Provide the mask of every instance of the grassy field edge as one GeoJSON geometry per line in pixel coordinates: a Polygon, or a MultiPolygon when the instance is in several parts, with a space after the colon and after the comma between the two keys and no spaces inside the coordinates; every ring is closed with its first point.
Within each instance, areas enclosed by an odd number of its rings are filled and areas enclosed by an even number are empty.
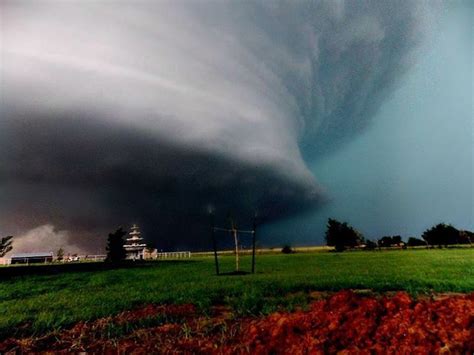
{"type": "MultiPolygon", "coordinates": [[[[139,267],[42,275],[20,276],[0,281],[0,338],[23,334],[38,335],[72,325],[77,322],[91,320],[115,314],[147,304],[176,304],[193,303],[204,312],[214,305],[219,304],[229,306],[238,315],[255,315],[269,313],[281,308],[292,309],[307,304],[313,291],[337,291],[343,289],[361,289],[379,292],[404,290],[414,295],[436,292],[474,292],[474,249],[427,249],[344,253],[314,252],[287,255],[279,254],[259,255],[257,259],[257,273],[253,275],[237,276],[214,276],[213,258],[204,256],[180,262],[160,261],[145,264],[139,267]]],[[[231,271],[234,263],[233,256],[220,256],[222,271],[231,271]]],[[[242,269],[250,268],[250,257],[244,256],[242,260],[242,269]]]]}

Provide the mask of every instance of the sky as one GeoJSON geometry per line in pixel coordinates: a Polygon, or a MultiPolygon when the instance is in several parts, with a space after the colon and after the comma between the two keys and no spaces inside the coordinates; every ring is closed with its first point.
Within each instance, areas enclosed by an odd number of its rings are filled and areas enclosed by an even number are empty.
{"type": "Polygon", "coordinates": [[[209,248],[209,211],[215,212],[218,223],[225,224],[230,213],[240,226],[248,227],[256,215],[261,226],[259,236],[263,244],[322,244],[326,218],[345,219],[372,239],[383,234],[415,235],[436,222],[444,221],[473,230],[472,51],[472,9],[467,2],[391,1],[212,2],[164,1],[121,2],[109,7],[105,2],[78,3],[53,1],[2,1],[0,160],[0,234],[16,234],[16,250],[27,251],[61,246],[72,251],[101,253],[107,233],[121,225],[140,224],[147,239],[163,249],[209,248]]]}
{"type": "Polygon", "coordinates": [[[300,243],[305,244],[324,243],[324,235],[327,218],[332,218],[347,221],[359,230],[368,238],[377,239],[385,235],[401,235],[405,240],[412,236],[419,237],[423,231],[437,223],[449,223],[461,229],[474,230],[474,165],[473,66],[473,24],[474,6],[468,1],[449,3],[439,19],[438,27],[431,38],[423,45],[416,64],[393,94],[380,108],[369,128],[337,152],[324,157],[310,166],[331,197],[331,201],[317,212],[271,226],[264,231],[283,243],[294,243],[292,236],[285,230],[292,230],[294,234],[301,236],[300,243]]]}

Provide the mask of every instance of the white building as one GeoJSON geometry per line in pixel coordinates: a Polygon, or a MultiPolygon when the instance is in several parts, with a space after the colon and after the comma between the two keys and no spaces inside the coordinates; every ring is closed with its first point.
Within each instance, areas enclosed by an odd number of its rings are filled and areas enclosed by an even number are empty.
{"type": "Polygon", "coordinates": [[[138,226],[135,223],[131,228],[131,230],[124,246],[126,253],[126,259],[133,260],[139,260],[144,259],[144,256],[146,245],[143,241],[143,238],[141,237],[141,233],[138,226]]]}

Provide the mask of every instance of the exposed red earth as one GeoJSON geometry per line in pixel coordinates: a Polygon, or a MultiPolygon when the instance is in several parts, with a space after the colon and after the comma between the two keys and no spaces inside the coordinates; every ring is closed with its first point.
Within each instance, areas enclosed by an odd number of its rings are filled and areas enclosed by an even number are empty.
{"type": "Polygon", "coordinates": [[[131,353],[141,354],[156,353],[204,353],[299,354],[338,353],[342,354],[365,353],[369,354],[404,353],[430,354],[435,353],[474,354],[474,293],[463,295],[439,295],[415,300],[406,293],[402,292],[390,295],[368,295],[347,291],[341,291],[311,303],[308,309],[290,313],[286,312],[276,313],[263,317],[235,318],[226,307],[215,307],[211,315],[205,316],[192,305],[147,306],[133,311],[127,311],[115,316],[77,324],[70,329],[38,338],[8,339],[0,343],[0,352],[48,352],[131,353]]]}

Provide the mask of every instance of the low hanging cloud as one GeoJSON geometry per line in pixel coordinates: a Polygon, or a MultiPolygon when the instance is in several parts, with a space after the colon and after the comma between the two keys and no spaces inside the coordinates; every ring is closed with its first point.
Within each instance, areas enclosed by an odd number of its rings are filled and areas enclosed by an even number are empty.
{"type": "Polygon", "coordinates": [[[149,239],[156,239],[161,247],[202,245],[207,243],[207,210],[212,207],[222,220],[229,211],[242,223],[249,221],[255,213],[267,222],[317,208],[328,198],[305,163],[334,150],[367,126],[377,110],[412,64],[417,47],[430,29],[437,6],[433,2],[351,1],[197,2],[177,1],[101,2],[3,1],[1,5],[2,19],[0,161],[0,232],[20,232],[39,225],[52,224],[70,231],[72,240],[83,248],[93,249],[103,244],[104,233],[118,225],[138,222],[143,226],[149,239]]]}
{"type": "Polygon", "coordinates": [[[16,236],[13,240],[13,253],[45,252],[51,252],[56,253],[61,247],[65,253],[78,254],[85,254],[85,251],[80,246],[76,245],[74,240],[68,231],[60,230],[56,230],[54,226],[49,224],[47,225],[40,226],[28,231],[24,234],[16,236]]]}

